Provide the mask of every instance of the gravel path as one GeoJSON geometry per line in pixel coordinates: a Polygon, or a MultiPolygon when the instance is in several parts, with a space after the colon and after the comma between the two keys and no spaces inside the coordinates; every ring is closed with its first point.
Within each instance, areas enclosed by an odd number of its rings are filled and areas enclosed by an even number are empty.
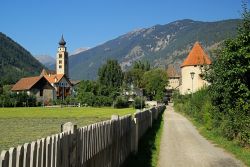
{"type": "Polygon", "coordinates": [[[178,113],[174,112],[173,108],[170,104],[164,114],[164,125],[161,143],[158,167],[240,167],[245,166],[238,160],[237,160],[231,155],[220,148],[216,147],[199,134],[195,127],[184,117],[178,113]]]}

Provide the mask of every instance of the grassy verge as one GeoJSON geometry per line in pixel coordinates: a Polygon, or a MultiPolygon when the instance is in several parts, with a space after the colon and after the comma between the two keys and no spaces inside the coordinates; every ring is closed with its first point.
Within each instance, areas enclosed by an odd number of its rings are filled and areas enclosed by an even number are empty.
{"type": "Polygon", "coordinates": [[[191,121],[197,128],[201,135],[203,135],[205,138],[209,140],[214,144],[218,146],[223,148],[234,155],[237,159],[241,160],[246,165],[250,167],[250,148],[241,147],[236,141],[230,141],[225,138],[213,130],[209,130],[202,125],[202,124],[198,122],[194,119],[188,115],[182,112],[178,112],[183,115],[191,121]]]}
{"type": "Polygon", "coordinates": [[[68,122],[72,122],[80,127],[89,124],[109,119],[113,114],[120,115],[132,114],[136,111],[132,108],[121,109],[107,108],[94,108],[90,107],[82,108],[46,108],[36,107],[34,108],[0,108],[0,125],[1,129],[0,134],[0,152],[5,149],[9,149],[10,147],[14,147],[20,144],[24,144],[26,142],[30,142],[40,138],[55,134],[60,132],[60,127],[62,123],[68,122]]]}
{"type": "Polygon", "coordinates": [[[139,143],[138,149],[138,153],[136,155],[132,155],[127,159],[123,165],[123,167],[128,167],[126,166],[133,167],[156,167],[157,165],[159,152],[160,148],[160,144],[161,136],[163,129],[163,120],[162,115],[157,119],[159,120],[155,121],[151,129],[150,128],[142,138],[139,143]]]}

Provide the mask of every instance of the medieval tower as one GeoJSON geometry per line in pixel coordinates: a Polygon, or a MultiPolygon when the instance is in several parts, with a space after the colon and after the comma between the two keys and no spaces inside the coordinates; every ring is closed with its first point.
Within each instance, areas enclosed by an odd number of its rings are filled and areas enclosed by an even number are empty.
{"type": "Polygon", "coordinates": [[[60,41],[59,40],[59,45],[57,53],[56,64],[56,74],[65,74],[67,78],[68,76],[69,78],[69,68],[68,63],[69,65],[68,58],[68,54],[66,46],[65,48],[66,43],[63,37],[63,34],[60,41]]]}
{"type": "Polygon", "coordinates": [[[199,42],[196,42],[193,47],[186,59],[184,61],[181,66],[181,76],[182,84],[180,89],[180,93],[183,94],[187,94],[195,92],[203,87],[209,83],[207,81],[203,79],[203,75],[202,71],[209,67],[209,66],[212,63],[210,59],[204,50],[199,42]]]}

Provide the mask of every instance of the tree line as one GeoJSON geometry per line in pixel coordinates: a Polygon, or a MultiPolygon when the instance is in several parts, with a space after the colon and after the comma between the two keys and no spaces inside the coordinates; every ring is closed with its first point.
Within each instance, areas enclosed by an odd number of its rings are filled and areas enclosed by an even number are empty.
{"type": "MultiPolygon", "coordinates": [[[[113,106],[119,108],[128,107],[132,105],[136,108],[144,107],[145,103],[145,100],[153,100],[162,101],[164,95],[165,87],[168,81],[166,71],[162,69],[151,69],[149,62],[143,62],[139,61],[134,63],[133,67],[127,72],[122,71],[121,67],[117,60],[108,60],[105,64],[99,68],[98,74],[98,78],[96,81],[90,80],[85,80],[81,81],[76,91],[76,95],[67,97],[63,102],[61,98],[50,102],[50,104],[58,105],[59,104],[75,104],[79,103],[84,106],[113,106]]],[[[10,91],[11,87],[9,86],[2,86],[0,82],[0,103],[1,107],[36,106],[40,106],[44,104],[40,103],[36,103],[36,99],[35,96],[29,96],[25,93],[16,94],[10,91]]]]}
{"type": "MultiPolygon", "coordinates": [[[[132,98],[128,94],[137,90],[145,95],[149,100],[153,100],[162,101],[164,95],[165,87],[168,81],[166,71],[162,69],[151,69],[150,64],[146,61],[147,62],[138,61],[134,63],[131,69],[126,72],[123,72],[117,60],[109,59],[104,65],[99,68],[98,75],[98,79],[95,81],[88,81],[90,80],[82,81],[80,84],[77,91],[77,100],[83,104],[90,106],[112,106],[119,108],[123,107],[127,107],[130,105],[129,98],[132,98]]],[[[136,98],[136,95],[132,96],[133,100],[134,100],[133,105],[134,107],[139,108],[140,104],[144,106],[145,97],[144,99],[138,92],[136,98]]]]}

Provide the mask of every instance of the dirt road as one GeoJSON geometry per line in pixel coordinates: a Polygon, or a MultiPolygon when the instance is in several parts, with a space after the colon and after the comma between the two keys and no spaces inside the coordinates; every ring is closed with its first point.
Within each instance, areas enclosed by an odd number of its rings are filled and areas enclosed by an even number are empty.
{"type": "Polygon", "coordinates": [[[231,155],[220,148],[216,147],[199,134],[195,128],[186,118],[179,114],[173,111],[173,107],[169,105],[166,110],[164,114],[164,126],[161,143],[159,160],[158,167],[240,167],[245,166],[241,162],[237,160],[231,155]]]}

